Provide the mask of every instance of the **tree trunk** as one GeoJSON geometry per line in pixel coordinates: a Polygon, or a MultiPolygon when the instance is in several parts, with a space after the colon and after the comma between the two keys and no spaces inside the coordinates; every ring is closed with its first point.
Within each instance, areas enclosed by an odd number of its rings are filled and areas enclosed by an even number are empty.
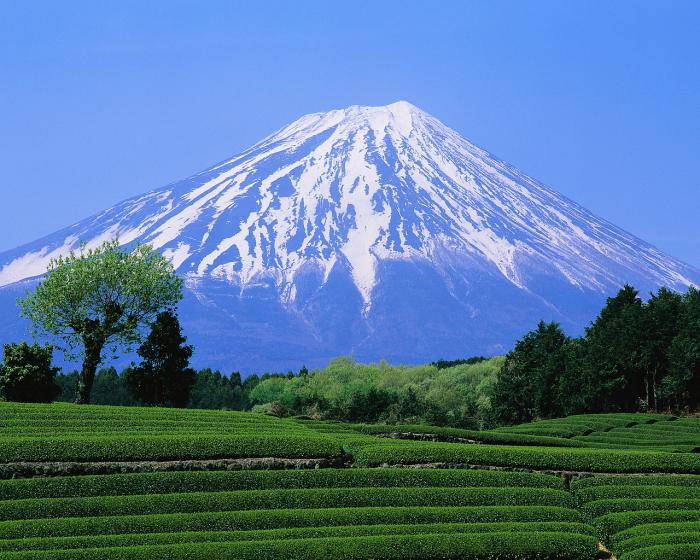
{"type": "Polygon", "coordinates": [[[84,337],[85,357],[83,363],[80,377],[78,383],[78,389],[76,399],[76,404],[89,404],[90,400],[91,392],[95,377],[97,368],[99,364],[104,341],[97,337],[84,337]]]}
{"type": "Polygon", "coordinates": [[[647,412],[651,412],[652,406],[650,392],[650,374],[648,368],[646,368],[645,377],[646,402],[647,412]]]}

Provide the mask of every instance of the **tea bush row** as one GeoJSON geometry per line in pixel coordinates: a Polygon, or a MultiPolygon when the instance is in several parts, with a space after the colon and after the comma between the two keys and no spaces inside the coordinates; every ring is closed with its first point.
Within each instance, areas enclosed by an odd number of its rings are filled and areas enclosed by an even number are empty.
{"type": "Polygon", "coordinates": [[[628,474],[624,475],[615,475],[609,476],[601,475],[587,476],[579,478],[571,482],[570,489],[575,492],[587,488],[605,486],[624,486],[628,485],[635,486],[700,486],[700,476],[695,475],[675,474],[628,474]]]}
{"type": "MultiPolygon", "coordinates": [[[[618,542],[614,549],[615,553],[619,556],[636,549],[651,547],[662,545],[675,545],[696,544],[700,545],[700,532],[686,532],[648,535],[629,539],[618,542]]],[[[672,554],[669,558],[675,558],[672,554]]]]}
{"type": "Polygon", "coordinates": [[[660,545],[637,549],[629,552],[620,557],[620,560],[698,560],[700,557],[700,544],[686,544],[684,545],[660,545]]]}
{"type": "Polygon", "coordinates": [[[202,543],[74,550],[28,551],[0,553],[0,559],[4,560],[21,558],[25,560],[51,559],[92,560],[110,557],[126,560],[173,560],[199,558],[203,559],[306,560],[310,558],[367,560],[372,559],[421,560],[435,559],[493,558],[496,552],[500,558],[512,560],[530,560],[546,558],[566,558],[570,560],[590,560],[595,553],[597,543],[595,537],[566,533],[520,533],[507,532],[481,534],[391,535],[310,539],[202,543]]]}
{"type": "Polygon", "coordinates": [[[624,499],[605,499],[597,500],[585,503],[582,507],[582,511],[588,516],[594,518],[600,517],[607,514],[632,511],[646,511],[661,510],[663,511],[700,509],[700,499],[686,498],[651,498],[647,499],[643,498],[628,498],[624,499]]]}
{"type": "Polygon", "coordinates": [[[700,521],[700,509],[695,508],[689,509],[628,511],[606,514],[595,519],[595,524],[598,528],[601,536],[605,542],[609,542],[616,534],[631,528],[642,525],[662,523],[666,524],[671,523],[680,523],[700,521]]]}
{"type": "Polygon", "coordinates": [[[366,507],[413,506],[467,506],[528,505],[570,507],[573,503],[570,494],[562,490],[541,488],[390,487],[386,488],[373,488],[371,492],[364,488],[333,488],[287,489],[157,494],[122,496],[104,496],[77,498],[40,498],[2,501],[0,509],[0,519],[5,520],[60,517],[111,516],[133,514],[182,513],[290,508],[366,507]]]}
{"type": "Polygon", "coordinates": [[[680,498],[691,498],[700,499],[700,486],[654,485],[622,485],[618,486],[597,486],[579,489],[576,493],[577,500],[582,503],[598,500],[613,499],[647,499],[680,498]]]}
{"type": "Polygon", "coordinates": [[[359,426],[358,430],[366,434],[378,435],[393,434],[405,434],[430,435],[447,438],[457,438],[471,440],[486,443],[516,445],[554,446],[569,447],[582,447],[580,443],[569,439],[494,431],[480,431],[455,428],[405,424],[403,425],[367,425],[359,426]]]}
{"type": "Polygon", "coordinates": [[[41,477],[0,481],[0,500],[32,498],[43,498],[172,493],[214,491],[254,490],[282,488],[359,487],[409,487],[416,486],[439,487],[531,487],[563,489],[562,478],[543,474],[480,470],[432,469],[328,469],[288,470],[198,471],[163,472],[59,477],[41,477]]]}
{"type": "Polygon", "coordinates": [[[590,525],[574,522],[524,522],[498,523],[438,523],[412,524],[303,527],[299,528],[244,531],[217,531],[158,533],[39,538],[11,539],[0,540],[0,551],[77,549],[81,548],[114,547],[195,542],[213,542],[267,540],[283,540],[305,538],[318,538],[402,534],[427,534],[458,533],[462,534],[540,532],[573,533],[583,535],[594,535],[594,529],[590,525]]]}
{"type": "Polygon", "coordinates": [[[622,473],[639,472],[700,473],[700,454],[668,453],[594,449],[540,447],[535,448],[508,446],[478,445],[464,445],[449,443],[430,443],[404,442],[403,446],[380,444],[365,446],[355,452],[355,460],[359,466],[372,466],[406,464],[441,463],[456,463],[551,470],[622,473]]]}
{"type": "Polygon", "coordinates": [[[175,460],[186,459],[269,457],[302,458],[331,457],[339,455],[341,451],[338,443],[329,437],[311,433],[273,434],[262,433],[258,434],[225,435],[219,436],[207,435],[198,437],[178,435],[123,437],[116,436],[98,437],[6,438],[0,438],[0,462],[97,461],[175,460]]]}
{"type": "Polygon", "coordinates": [[[142,515],[137,514],[97,517],[42,518],[0,522],[0,539],[15,539],[19,538],[176,532],[193,531],[227,531],[272,529],[306,527],[382,524],[461,523],[545,522],[582,522],[582,516],[577,510],[555,506],[480,506],[380,507],[336,507],[316,509],[285,509],[209,512],[142,515]]]}
{"type": "Polygon", "coordinates": [[[673,533],[677,534],[683,532],[700,533],[700,521],[686,521],[684,522],[658,523],[653,523],[641,524],[621,531],[615,534],[611,539],[611,544],[615,545],[626,540],[655,535],[661,535],[673,533]]]}

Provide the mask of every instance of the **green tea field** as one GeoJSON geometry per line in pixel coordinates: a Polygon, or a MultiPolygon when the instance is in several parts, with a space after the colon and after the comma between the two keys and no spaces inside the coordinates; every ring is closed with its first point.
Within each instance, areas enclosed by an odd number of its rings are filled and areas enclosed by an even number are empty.
{"type": "Polygon", "coordinates": [[[379,426],[278,418],[250,413],[148,408],[0,403],[0,559],[312,559],[453,558],[531,560],[588,560],[613,556],[622,560],[697,560],[700,552],[700,419],[638,414],[611,414],[578,416],[483,432],[418,425],[379,426]]]}

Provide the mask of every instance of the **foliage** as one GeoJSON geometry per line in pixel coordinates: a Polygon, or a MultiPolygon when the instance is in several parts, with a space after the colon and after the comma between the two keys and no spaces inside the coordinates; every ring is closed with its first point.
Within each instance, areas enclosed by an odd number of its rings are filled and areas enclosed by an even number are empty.
{"type": "Polygon", "coordinates": [[[349,488],[295,488],[174,493],[120,496],[94,496],[71,498],[33,498],[17,500],[5,500],[0,511],[0,521],[22,519],[74,517],[78,516],[93,517],[140,514],[189,513],[213,511],[285,509],[347,507],[496,506],[516,505],[570,507],[574,504],[569,493],[563,490],[547,488],[531,488],[395,487],[374,487],[370,493],[365,487],[349,488]]]}
{"type": "Polygon", "coordinates": [[[2,462],[115,461],[125,461],[209,459],[219,457],[238,458],[274,456],[278,457],[301,458],[332,457],[340,454],[340,447],[330,438],[302,432],[292,433],[251,433],[223,436],[190,434],[166,435],[142,435],[95,437],[71,437],[7,439],[0,441],[0,456],[2,462]]]}
{"type": "Polygon", "coordinates": [[[700,543],[700,476],[657,475],[647,476],[593,477],[574,482],[571,487],[576,499],[581,505],[581,509],[597,527],[600,535],[608,543],[608,547],[620,558],[652,558],[661,557],[654,554],[647,556],[647,552],[657,549],[666,551],[668,558],[685,558],[682,552],[689,545],[700,543]]]}
{"type": "Polygon", "coordinates": [[[79,380],[77,403],[89,403],[94,376],[106,348],[114,350],[120,345],[127,348],[141,339],[141,327],[151,322],[160,311],[173,308],[182,296],[181,288],[182,280],[176,275],[170,262],[149,246],[139,245],[132,251],[120,249],[118,239],[113,239],[94,249],[88,249],[83,245],[78,255],[71,251],[68,256],[52,259],[43,280],[34,291],[20,301],[23,314],[32,322],[36,334],[48,336],[58,341],[62,350],[69,356],[82,355],[83,365],[79,380]]]}
{"type": "MultiPolygon", "coordinates": [[[[200,542],[153,546],[40,551],[24,551],[23,558],[27,560],[44,559],[96,560],[111,557],[133,560],[160,558],[173,560],[197,558],[231,558],[259,560],[264,559],[292,560],[309,558],[342,559],[405,559],[408,550],[411,558],[419,559],[428,558],[460,559],[467,558],[492,558],[494,550],[503,551],[498,557],[511,560],[537,560],[543,558],[565,558],[569,560],[589,560],[596,551],[596,539],[591,536],[572,533],[544,532],[425,534],[405,534],[324,538],[308,538],[223,542],[200,542]]],[[[0,553],[0,559],[6,558],[5,553],[0,553]]]]}
{"type": "Polygon", "coordinates": [[[58,396],[60,389],[54,380],[58,369],[51,366],[52,356],[52,347],[23,343],[4,344],[4,363],[0,365],[0,397],[8,401],[31,402],[51,402],[58,396]]]}
{"type": "Polygon", "coordinates": [[[354,454],[357,464],[367,467],[384,465],[442,463],[453,464],[490,465],[505,467],[562,470],[566,471],[626,473],[633,472],[659,472],[700,474],[700,455],[688,453],[669,453],[628,450],[549,447],[527,447],[499,445],[465,445],[445,443],[432,443],[400,442],[402,443],[365,445],[354,454]]]}
{"type": "Polygon", "coordinates": [[[670,535],[656,535],[650,536],[635,543],[627,543],[627,547],[636,546],[621,556],[621,560],[697,560],[700,556],[700,533],[692,534],[670,535]]]}
{"type": "Polygon", "coordinates": [[[281,509],[172,514],[130,515],[111,517],[83,517],[25,520],[4,522],[0,524],[0,539],[13,539],[25,537],[56,537],[110,534],[133,534],[167,532],[253,530],[325,526],[346,526],[388,523],[395,524],[445,523],[454,522],[468,523],[541,522],[581,522],[581,515],[572,509],[555,506],[519,506],[459,506],[350,508],[296,509],[281,509]]]}
{"type": "Polygon", "coordinates": [[[218,372],[207,368],[196,372],[195,382],[190,392],[188,408],[234,410],[242,410],[246,403],[240,372],[233,372],[228,377],[218,372]]]}
{"type": "Polygon", "coordinates": [[[571,533],[579,535],[593,535],[593,528],[583,523],[571,522],[496,522],[494,523],[460,523],[378,524],[354,526],[327,526],[237,531],[209,531],[83,536],[77,537],[29,538],[25,539],[0,540],[0,550],[49,550],[114,547],[202,542],[267,541],[271,540],[280,541],[295,539],[341,537],[359,537],[373,535],[442,534],[519,533],[571,533]]]}
{"type": "Polygon", "coordinates": [[[185,407],[188,401],[190,391],[195,382],[195,371],[189,368],[189,360],[193,351],[192,346],[186,345],[177,316],[171,312],[160,312],[152,325],[150,334],[136,352],[143,359],[139,367],[131,368],[125,374],[127,385],[134,398],[148,405],[185,407]]]}
{"type": "Polygon", "coordinates": [[[7,480],[0,480],[0,500],[43,498],[154,494],[181,492],[256,490],[279,488],[416,487],[515,487],[564,489],[562,479],[556,476],[531,473],[479,470],[439,469],[399,469],[325,468],[321,469],[220,471],[193,471],[96,475],[73,477],[41,477],[7,480]]]}
{"type": "Polygon", "coordinates": [[[135,407],[80,406],[63,404],[45,405],[10,403],[0,403],[3,422],[0,428],[0,463],[44,461],[124,461],[175,460],[260,457],[303,458],[335,457],[341,453],[340,445],[334,438],[314,431],[290,420],[278,420],[259,415],[231,412],[135,407]],[[23,429],[23,437],[15,437],[18,429],[23,429]]]}
{"type": "MultiPolygon", "coordinates": [[[[114,367],[109,367],[98,370],[95,379],[91,395],[91,401],[97,404],[124,406],[133,406],[139,403],[130,393],[127,386],[124,373],[120,375],[114,367]]],[[[73,402],[75,398],[71,398],[68,402],[73,402]]]]}
{"type": "Polygon", "coordinates": [[[669,368],[667,376],[663,378],[662,385],[660,391],[662,398],[670,405],[676,408],[685,407],[696,409],[700,408],[700,290],[692,287],[683,297],[682,306],[677,335],[673,338],[668,351],[669,368]]]}
{"type": "Polygon", "coordinates": [[[306,415],[316,418],[333,419],[353,422],[426,423],[473,428],[480,428],[485,425],[490,409],[490,391],[502,359],[498,358],[442,368],[433,365],[419,366],[392,366],[384,362],[376,364],[361,364],[349,358],[339,358],[330,362],[326,368],[295,376],[283,375],[263,376],[249,394],[250,403],[259,407],[277,403],[285,415],[306,415]]]}
{"type": "Polygon", "coordinates": [[[488,358],[481,356],[475,356],[466,359],[462,359],[448,360],[440,359],[432,362],[429,364],[436,367],[439,369],[444,369],[466,364],[469,365],[475,364],[487,360],[488,358]]]}
{"type": "Polygon", "coordinates": [[[440,441],[452,441],[457,442],[472,441],[486,443],[512,445],[531,445],[565,447],[580,447],[584,445],[580,442],[570,439],[526,434],[501,432],[496,430],[470,430],[458,428],[413,424],[398,424],[394,425],[374,424],[372,425],[360,425],[355,428],[363,433],[395,436],[407,439],[414,437],[421,439],[431,436],[440,441]]]}
{"type": "Polygon", "coordinates": [[[556,323],[540,323],[537,329],[525,335],[508,355],[500,371],[492,395],[493,421],[500,424],[514,424],[540,418],[548,418],[579,413],[651,410],[700,409],[700,292],[692,287],[682,296],[663,287],[645,303],[633,287],[626,285],[614,297],[608,298],[605,306],[580,339],[568,339],[556,323]]]}
{"type": "Polygon", "coordinates": [[[569,340],[557,324],[540,322],[536,330],[528,334],[516,344],[515,349],[508,353],[498,375],[498,381],[493,390],[493,416],[499,424],[517,424],[539,417],[552,417],[561,416],[562,412],[556,391],[557,377],[564,369],[565,346],[569,340]]]}

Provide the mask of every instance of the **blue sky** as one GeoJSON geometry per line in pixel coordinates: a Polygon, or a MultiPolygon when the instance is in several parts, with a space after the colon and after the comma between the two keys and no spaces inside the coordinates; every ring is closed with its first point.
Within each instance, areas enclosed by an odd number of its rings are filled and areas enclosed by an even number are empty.
{"type": "Polygon", "coordinates": [[[0,1],[0,251],[33,240],[128,197],[182,178],[241,150],[300,115],[355,104],[379,105],[405,99],[428,111],[471,140],[618,225],[693,264],[700,267],[700,51],[698,2],[503,2],[392,2],[388,1],[318,2],[20,2],[0,1]]]}

